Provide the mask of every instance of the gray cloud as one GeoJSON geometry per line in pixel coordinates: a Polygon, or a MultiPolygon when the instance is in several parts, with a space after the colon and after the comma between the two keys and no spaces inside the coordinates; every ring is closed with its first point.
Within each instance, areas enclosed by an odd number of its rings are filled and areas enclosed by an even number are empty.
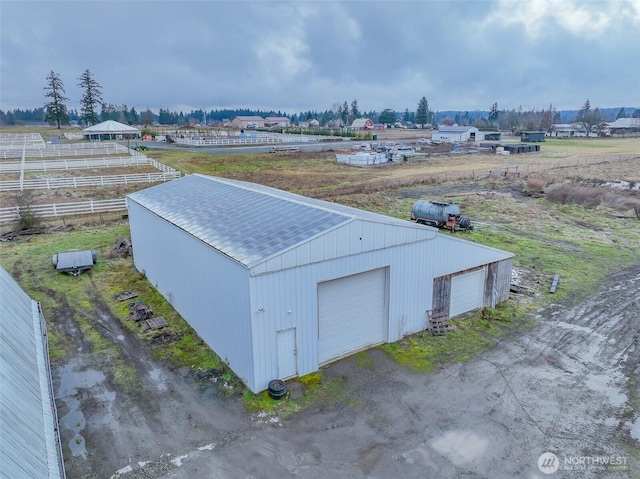
{"type": "Polygon", "coordinates": [[[42,107],[45,76],[52,69],[62,76],[72,108],[78,105],[82,92],[76,87],[78,75],[89,68],[102,87],[105,102],[152,109],[231,108],[243,107],[273,109],[292,113],[304,110],[325,110],[335,103],[357,99],[361,110],[415,109],[420,98],[425,95],[434,109],[487,109],[496,100],[501,108],[543,108],[552,103],[558,108],[579,108],[588,96],[595,107],[640,106],[638,71],[640,60],[640,1],[580,2],[561,1],[519,2],[505,0],[485,2],[470,1],[278,2],[185,1],[2,2],[0,21],[0,109],[42,107]]]}

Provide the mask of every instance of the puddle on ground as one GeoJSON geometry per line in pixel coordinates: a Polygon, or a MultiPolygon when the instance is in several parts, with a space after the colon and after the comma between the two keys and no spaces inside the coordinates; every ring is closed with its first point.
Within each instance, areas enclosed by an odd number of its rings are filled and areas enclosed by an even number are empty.
{"type": "Polygon", "coordinates": [[[611,426],[611,427],[619,425],[618,424],[618,420],[615,418],[607,418],[606,420],[605,418],[604,424],[607,426],[611,426]]]}
{"type": "Polygon", "coordinates": [[[610,404],[616,407],[621,407],[627,400],[626,394],[622,393],[618,387],[614,385],[609,385],[612,381],[612,374],[608,375],[602,375],[592,374],[587,377],[586,384],[591,390],[604,393],[608,397],[610,404]]]}
{"type": "Polygon", "coordinates": [[[432,440],[431,445],[437,452],[447,457],[457,466],[464,466],[483,458],[490,445],[490,439],[471,431],[460,430],[462,431],[450,431],[432,440]]]}
{"type": "Polygon", "coordinates": [[[167,385],[164,377],[160,368],[151,368],[149,371],[149,375],[156,385],[157,389],[160,391],[167,391],[167,385]]]}
{"type": "MultiPolygon", "coordinates": [[[[55,397],[59,400],[65,403],[68,409],[68,413],[61,417],[59,421],[62,427],[72,432],[73,436],[68,443],[69,448],[73,456],[87,457],[86,444],[81,432],[86,427],[86,419],[80,408],[80,401],[82,398],[83,390],[92,388],[106,379],[103,373],[94,369],[77,370],[77,365],[73,361],[59,368],[57,372],[60,382],[55,397]]],[[[116,396],[115,392],[104,390],[100,394],[94,395],[99,399],[107,401],[114,401],[116,396]]]]}
{"type": "Polygon", "coordinates": [[[565,329],[584,332],[588,334],[592,333],[594,331],[590,328],[586,327],[561,321],[558,321],[554,323],[554,324],[565,329]]]}

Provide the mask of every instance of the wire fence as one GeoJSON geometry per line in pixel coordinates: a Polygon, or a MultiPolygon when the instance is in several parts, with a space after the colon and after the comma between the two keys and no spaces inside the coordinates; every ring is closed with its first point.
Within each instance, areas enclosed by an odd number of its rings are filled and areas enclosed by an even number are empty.
{"type": "MultiPolygon", "coordinates": [[[[479,179],[493,175],[504,176],[509,176],[513,175],[524,176],[535,174],[550,174],[555,170],[567,169],[577,167],[583,167],[604,164],[609,164],[636,159],[640,159],[640,154],[619,154],[621,155],[599,156],[595,155],[577,159],[539,162],[535,163],[513,163],[502,166],[496,166],[489,169],[480,168],[453,170],[447,172],[427,174],[424,176],[445,181],[479,179]]],[[[525,153],[516,156],[528,155],[525,153]]],[[[510,157],[515,160],[514,155],[510,157]]]]}

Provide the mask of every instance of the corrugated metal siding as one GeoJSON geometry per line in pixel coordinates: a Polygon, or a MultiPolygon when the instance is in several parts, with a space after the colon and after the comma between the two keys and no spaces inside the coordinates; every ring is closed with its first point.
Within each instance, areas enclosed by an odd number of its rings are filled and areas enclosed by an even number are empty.
{"type": "Polygon", "coordinates": [[[191,325],[205,342],[223,359],[228,362],[234,372],[252,387],[253,369],[253,355],[248,270],[241,265],[218,252],[192,236],[174,226],[135,203],[130,203],[129,212],[135,265],[159,291],[191,325]]]}
{"type": "Polygon", "coordinates": [[[378,269],[324,282],[318,284],[318,296],[319,310],[318,314],[319,332],[319,360],[321,364],[369,346],[385,342],[388,337],[387,272],[385,268],[378,269]]]}
{"type": "Polygon", "coordinates": [[[486,269],[484,267],[451,276],[451,288],[449,312],[450,316],[453,317],[483,307],[486,282],[486,269]]]}
{"type": "Polygon", "coordinates": [[[408,227],[400,226],[394,226],[376,222],[368,222],[360,220],[355,220],[344,225],[339,226],[334,229],[307,242],[273,257],[251,268],[252,274],[261,274],[304,265],[315,262],[329,260],[409,243],[428,240],[436,237],[437,230],[407,222],[408,227]]]}
{"type": "Polygon", "coordinates": [[[54,401],[51,386],[47,351],[43,334],[43,324],[38,304],[30,298],[4,269],[0,268],[0,445],[0,478],[64,478],[61,453],[56,432],[54,401]]]}
{"type": "MultiPolygon", "coordinates": [[[[300,376],[318,370],[317,283],[382,267],[389,267],[389,341],[393,342],[404,336],[427,328],[426,310],[432,310],[434,294],[433,290],[434,278],[477,267],[488,263],[500,261],[501,271],[510,271],[511,254],[465,241],[442,236],[441,239],[412,243],[314,263],[251,277],[251,294],[254,306],[252,310],[255,359],[255,382],[258,390],[266,388],[269,380],[277,376],[276,335],[278,330],[296,327],[298,350],[298,369],[300,376]]],[[[318,247],[332,247],[337,236],[328,233],[329,241],[317,243],[318,247]]],[[[255,268],[261,271],[261,265],[255,268]]]]}

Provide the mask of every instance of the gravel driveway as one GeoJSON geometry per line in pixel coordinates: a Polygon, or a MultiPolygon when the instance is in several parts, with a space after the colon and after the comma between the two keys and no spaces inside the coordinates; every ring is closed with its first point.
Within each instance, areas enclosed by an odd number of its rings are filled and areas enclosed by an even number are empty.
{"type": "Polygon", "coordinates": [[[118,391],[100,370],[100,359],[84,353],[70,317],[64,320],[66,333],[76,338],[79,353],[55,369],[55,386],[69,478],[237,478],[294,477],[317,478],[544,478],[619,478],[640,477],[640,386],[637,379],[640,363],[640,265],[612,275],[609,282],[587,299],[575,305],[552,305],[538,312],[534,329],[505,336],[493,349],[468,362],[448,365],[433,373],[414,373],[397,364],[377,348],[368,352],[366,362],[353,357],[335,363],[325,370],[325,377],[343,377],[345,399],[315,407],[286,420],[246,413],[239,399],[221,395],[216,384],[204,387],[183,371],[171,369],[156,360],[145,344],[124,328],[103,307],[101,317],[107,337],[117,344],[142,377],[140,390],[130,393],[118,391]]]}

